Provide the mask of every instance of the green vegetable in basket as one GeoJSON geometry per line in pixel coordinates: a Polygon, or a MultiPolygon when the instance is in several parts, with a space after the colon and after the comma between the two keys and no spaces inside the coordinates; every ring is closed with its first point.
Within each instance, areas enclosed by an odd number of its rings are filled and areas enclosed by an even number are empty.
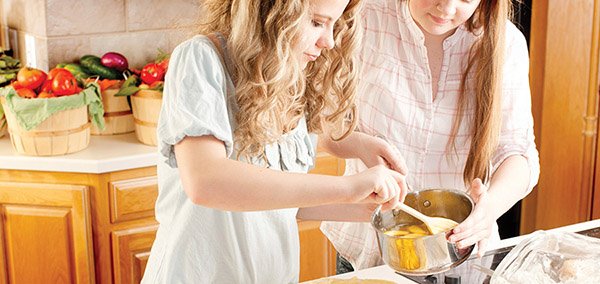
{"type": "Polygon", "coordinates": [[[131,75],[125,81],[122,85],[120,89],[115,95],[116,96],[130,96],[134,94],[140,90],[138,86],[139,82],[140,84],[140,79],[135,75],[131,75]]]}
{"type": "Polygon", "coordinates": [[[11,80],[15,79],[17,74],[21,67],[20,61],[10,56],[1,53],[0,58],[0,87],[4,86],[9,84],[11,80]]]}
{"type": "Polygon", "coordinates": [[[79,64],[73,63],[64,64],[62,68],[66,69],[72,73],[77,80],[80,85],[84,85],[83,84],[85,80],[86,79],[90,77],[89,71],[84,67],[79,64]]]}
{"type": "Polygon", "coordinates": [[[92,74],[100,76],[100,78],[105,79],[118,80],[123,79],[123,75],[118,71],[114,69],[104,66],[101,62],[101,58],[93,55],[84,55],[80,60],[80,64],[92,74]]]}

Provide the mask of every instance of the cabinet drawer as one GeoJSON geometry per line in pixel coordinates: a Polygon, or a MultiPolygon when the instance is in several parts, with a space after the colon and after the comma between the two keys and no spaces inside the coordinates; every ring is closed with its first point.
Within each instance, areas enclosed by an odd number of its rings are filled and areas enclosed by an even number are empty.
{"type": "Polygon", "coordinates": [[[154,216],[154,208],[158,193],[157,176],[109,182],[109,191],[111,203],[111,222],[115,223],[125,221],[150,217],[154,216]]]}

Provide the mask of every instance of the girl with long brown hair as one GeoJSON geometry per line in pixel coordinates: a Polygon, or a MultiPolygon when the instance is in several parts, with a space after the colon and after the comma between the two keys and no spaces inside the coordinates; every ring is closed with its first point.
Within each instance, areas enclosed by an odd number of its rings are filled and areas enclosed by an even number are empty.
{"type": "MultiPolygon", "coordinates": [[[[407,174],[407,182],[413,190],[432,188],[460,189],[469,192],[476,203],[473,213],[453,230],[449,240],[464,248],[478,242],[478,254],[482,255],[489,240],[499,239],[495,221],[519,200],[526,196],[537,182],[539,174],[539,158],[534,142],[528,74],[528,57],[526,41],[520,31],[509,21],[512,5],[510,0],[367,0],[362,15],[365,41],[361,54],[363,70],[358,89],[358,130],[345,140],[336,142],[326,137],[322,139],[324,147],[343,157],[360,159],[347,161],[347,173],[354,174],[365,168],[380,164],[387,164],[398,171],[407,174]]],[[[342,264],[347,260],[358,269],[380,264],[374,230],[368,224],[332,223],[324,222],[322,228],[342,257],[342,264]]]]}
{"type": "Polygon", "coordinates": [[[201,34],[182,43],[173,51],[165,83],[163,102],[157,129],[160,157],[158,171],[159,193],[155,209],[159,226],[142,283],[298,283],[299,267],[299,243],[296,219],[364,221],[373,205],[395,206],[406,192],[402,175],[381,165],[357,175],[342,177],[304,174],[314,165],[316,136],[311,133],[331,133],[333,139],[341,139],[354,129],[353,117],[356,69],[353,55],[358,43],[357,28],[358,0],[205,0],[205,20],[201,34]]]}

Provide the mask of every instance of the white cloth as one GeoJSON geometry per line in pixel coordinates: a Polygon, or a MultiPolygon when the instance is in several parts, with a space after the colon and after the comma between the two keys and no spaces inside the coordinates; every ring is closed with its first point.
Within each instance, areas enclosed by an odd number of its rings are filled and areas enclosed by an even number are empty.
{"type": "MultiPolygon", "coordinates": [[[[432,93],[432,78],[428,66],[427,51],[424,45],[424,35],[411,16],[406,1],[390,0],[370,0],[365,3],[362,16],[365,39],[360,57],[363,70],[358,89],[359,98],[358,105],[358,130],[367,134],[382,136],[397,147],[405,159],[409,170],[408,181],[413,190],[432,188],[445,188],[466,190],[463,180],[463,172],[470,147],[469,133],[470,119],[474,112],[473,108],[467,109],[457,134],[455,151],[448,153],[446,149],[454,120],[457,114],[457,103],[462,72],[469,49],[477,37],[462,26],[443,42],[443,60],[436,98],[432,93]]],[[[509,23],[506,28],[507,55],[505,60],[502,101],[502,121],[499,145],[491,162],[493,171],[509,156],[521,155],[527,159],[530,171],[529,191],[537,183],[539,172],[539,160],[534,141],[528,71],[528,54],[525,38],[513,24],[509,23]]],[[[323,222],[321,228],[341,255],[348,259],[355,269],[361,269],[381,264],[375,233],[370,224],[323,222]]],[[[353,174],[362,170],[364,166],[358,160],[347,160],[346,174],[353,174]]],[[[472,99],[475,95],[469,91],[468,96],[472,99]]],[[[493,239],[499,239],[497,232],[493,239]]]]}
{"type": "MultiPolygon", "coordinates": [[[[165,82],[163,102],[157,129],[160,155],[158,166],[159,195],[156,204],[156,218],[160,225],[151,252],[142,283],[298,283],[299,269],[299,239],[296,218],[297,208],[252,212],[230,212],[213,209],[193,204],[187,197],[182,186],[175,155],[173,151],[174,145],[187,136],[211,135],[223,141],[226,145],[227,155],[231,158],[236,156],[232,132],[235,127],[234,115],[237,110],[233,94],[234,87],[221,62],[217,52],[209,39],[203,36],[197,36],[180,44],[173,52],[165,82]]],[[[307,133],[306,120],[301,120],[296,128],[283,136],[277,142],[265,148],[269,168],[279,170],[295,172],[307,172],[314,162],[315,153],[313,137],[307,133]]]]}

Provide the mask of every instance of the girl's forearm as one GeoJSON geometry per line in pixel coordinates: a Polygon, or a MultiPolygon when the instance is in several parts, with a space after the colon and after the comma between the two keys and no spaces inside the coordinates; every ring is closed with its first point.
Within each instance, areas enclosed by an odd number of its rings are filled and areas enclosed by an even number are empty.
{"type": "Polygon", "coordinates": [[[196,174],[190,173],[186,179],[182,178],[183,184],[188,195],[194,203],[213,208],[230,211],[252,211],[314,206],[320,204],[348,202],[349,192],[348,188],[343,177],[282,172],[251,165],[241,162],[224,158],[219,160],[212,161],[212,166],[198,168],[196,174]]]}
{"type": "Polygon", "coordinates": [[[363,133],[354,131],[354,132],[344,139],[340,141],[335,141],[330,138],[328,134],[323,134],[319,136],[319,145],[326,151],[331,154],[340,158],[349,159],[359,158],[358,152],[356,152],[364,143],[364,139],[369,138],[368,135],[363,133]]]}
{"type": "Polygon", "coordinates": [[[263,168],[227,158],[223,142],[211,136],[187,137],[174,147],[175,154],[183,188],[189,198],[193,203],[222,210],[235,211],[252,211],[299,207],[307,207],[326,204],[349,202],[354,196],[349,182],[352,177],[342,177],[319,175],[312,175],[284,172],[263,168]]]}
{"type": "Polygon", "coordinates": [[[494,201],[492,211],[494,215],[495,219],[497,219],[508,210],[517,202],[526,196],[527,191],[527,187],[529,183],[530,173],[529,167],[525,157],[518,155],[513,155],[504,160],[493,175],[488,192],[490,199],[494,201]]]}
{"type": "Polygon", "coordinates": [[[296,217],[303,220],[337,221],[348,222],[369,222],[374,211],[378,205],[376,204],[334,204],[332,205],[328,205],[304,208],[300,208],[296,217]]]}

